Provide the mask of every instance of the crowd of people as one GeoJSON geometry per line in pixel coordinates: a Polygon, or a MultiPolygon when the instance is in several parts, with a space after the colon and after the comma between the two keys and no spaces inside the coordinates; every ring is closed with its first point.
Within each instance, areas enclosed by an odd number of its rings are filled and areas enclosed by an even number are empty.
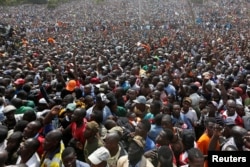
{"type": "Polygon", "coordinates": [[[57,167],[170,167],[208,167],[207,157],[210,151],[250,151],[250,2],[245,0],[213,0],[205,1],[201,4],[195,4],[185,0],[107,0],[103,1],[73,0],[58,6],[55,10],[50,10],[44,5],[32,5],[28,4],[9,7],[1,6],[0,77],[0,166],[57,167]]]}

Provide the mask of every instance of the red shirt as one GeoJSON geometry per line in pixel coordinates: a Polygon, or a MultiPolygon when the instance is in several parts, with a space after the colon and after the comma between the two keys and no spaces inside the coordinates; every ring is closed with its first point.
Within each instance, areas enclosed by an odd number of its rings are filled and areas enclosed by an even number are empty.
{"type": "Polygon", "coordinates": [[[79,141],[83,144],[85,143],[86,139],[85,139],[83,134],[86,128],[87,123],[87,119],[85,117],[83,120],[83,125],[81,127],[77,127],[77,126],[75,122],[73,122],[70,124],[72,135],[73,138],[79,141]]]}
{"type": "Polygon", "coordinates": [[[45,138],[43,136],[39,135],[37,138],[40,143],[40,145],[38,149],[37,148],[37,152],[40,158],[41,158],[43,153],[44,153],[43,145],[45,138]]]}

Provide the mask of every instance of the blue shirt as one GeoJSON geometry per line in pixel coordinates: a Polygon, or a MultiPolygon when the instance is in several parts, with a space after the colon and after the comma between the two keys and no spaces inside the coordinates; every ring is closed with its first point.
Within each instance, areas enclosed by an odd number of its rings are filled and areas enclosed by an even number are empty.
{"type": "Polygon", "coordinates": [[[90,165],[84,162],[77,160],[76,161],[76,167],[90,167],[90,165]]]}
{"type": "Polygon", "coordinates": [[[154,141],[147,136],[146,141],[145,147],[144,148],[144,152],[146,152],[155,148],[155,144],[154,141]]]}
{"type": "Polygon", "coordinates": [[[125,82],[121,84],[121,87],[126,91],[131,87],[129,83],[126,81],[125,82]]]}
{"type": "Polygon", "coordinates": [[[151,130],[149,131],[148,136],[150,138],[155,142],[155,140],[159,133],[161,132],[162,128],[163,127],[153,124],[151,126],[151,130]]]}
{"type": "MultiPolygon", "coordinates": [[[[103,125],[107,119],[110,115],[112,115],[111,111],[110,111],[109,107],[105,106],[102,111],[103,111],[103,123],[102,121],[103,125]]],[[[95,106],[96,105],[93,106],[86,111],[86,118],[89,120],[92,113],[93,109],[95,106]]]]}
{"type": "Polygon", "coordinates": [[[180,117],[178,118],[171,116],[173,125],[180,123],[185,123],[187,125],[187,129],[193,129],[192,125],[189,119],[182,113],[180,113],[180,117]]]}
{"type": "Polygon", "coordinates": [[[167,92],[168,95],[172,94],[172,95],[176,96],[176,90],[174,86],[170,84],[168,84],[168,86],[163,89],[167,92]]]}

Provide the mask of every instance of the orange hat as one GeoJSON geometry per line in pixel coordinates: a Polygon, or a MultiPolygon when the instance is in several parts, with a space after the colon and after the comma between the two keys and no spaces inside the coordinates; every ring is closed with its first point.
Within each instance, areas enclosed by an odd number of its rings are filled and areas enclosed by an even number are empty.
{"type": "Polygon", "coordinates": [[[75,80],[71,80],[67,83],[66,88],[66,90],[70,91],[74,91],[74,90],[76,86],[76,81],[75,80]]]}

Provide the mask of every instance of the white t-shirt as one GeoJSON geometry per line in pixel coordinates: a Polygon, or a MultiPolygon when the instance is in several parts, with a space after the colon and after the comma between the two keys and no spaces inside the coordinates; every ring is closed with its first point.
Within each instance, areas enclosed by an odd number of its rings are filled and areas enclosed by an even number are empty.
{"type": "MultiPolygon", "coordinates": [[[[30,159],[25,163],[28,167],[39,167],[40,165],[40,159],[37,153],[34,153],[30,159]]],[[[21,159],[20,155],[17,160],[16,164],[20,164],[21,160],[21,159]]]]}

